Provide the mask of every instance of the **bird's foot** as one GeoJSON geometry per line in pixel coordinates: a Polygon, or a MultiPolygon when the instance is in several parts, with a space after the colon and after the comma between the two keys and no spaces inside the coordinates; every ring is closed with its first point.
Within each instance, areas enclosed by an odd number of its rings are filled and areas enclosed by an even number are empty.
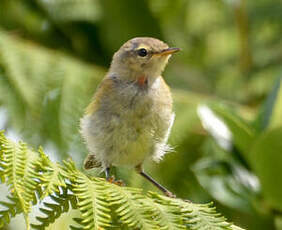
{"type": "Polygon", "coordinates": [[[123,186],[125,186],[125,183],[121,180],[115,180],[115,177],[113,176],[109,177],[107,180],[108,182],[122,187],[123,186]]]}
{"type": "Polygon", "coordinates": [[[107,181],[110,183],[113,183],[115,180],[115,176],[111,175],[113,176],[110,176],[108,179],[107,177],[107,181]]]}
{"type": "Polygon", "coordinates": [[[113,183],[119,186],[122,187],[126,186],[125,185],[125,184],[122,180],[118,180],[113,183]]]}
{"type": "Polygon", "coordinates": [[[166,196],[167,196],[171,198],[176,198],[176,195],[170,192],[171,191],[167,191],[165,192],[164,192],[166,196]]]}

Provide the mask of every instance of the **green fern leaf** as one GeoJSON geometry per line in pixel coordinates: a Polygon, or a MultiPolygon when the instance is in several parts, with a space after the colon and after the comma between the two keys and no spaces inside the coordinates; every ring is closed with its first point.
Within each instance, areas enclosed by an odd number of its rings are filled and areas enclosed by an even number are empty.
{"type": "Polygon", "coordinates": [[[54,163],[50,161],[48,157],[44,154],[42,150],[40,149],[41,156],[44,162],[42,167],[43,169],[43,173],[41,177],[43,192],[41,199],[55,192],[59,192],[59,187],[66,187],[66,185],[64,179],[62,175],[62,171],[61,167],[58,163],[54,163]]]}
{"type": "MultiPolygon", "coordinates": [[[[217,230],[231,230],[232,228],[231,224],[226,222],[224,217],[219,213],[216,212],[215,207],[212,207],[212,203],[206,204],[195,204],[188,201],[183,200],[179,199],[175,199],[171,200],[172,203],[181,207],[181,211],[185,218],[185,222],[187,227],[192,230],[210,229],[217,230]]],[[[167,200],[167,197],[161,196],[159,196],[160,199],[167,200]]]]}
{"type": "Polygon", "coordinates": [[[161,230],[177,230],[186,229],[185,225],[183,224],[184,222],[184,218],[185,217],[180,214],[179,207],[169,202],[163,203],[165,202],[159,200],[158,197],[160,195],[152,192],[149,192],[148,197],[149,195],[150,199],[149,198],[142,200],[143,205],[147,207],[149,210],[153,210],[154,215],[154,219],[158,224],[159,225],[161,230]]]}
{"type": "Polygon", "coordinates": [[[112,206],[116,206],[115,211],[118,216],[121,223],[126,224],[129,228],[150,229],[159,229],[157,222],[153,218],[152,220],[152,215],[156,215],[149,210],[148,211],[148,207],[143,205],[142,201],[144,201],[146,197],[141,194],[142,190],[141,189],[121,187],[113,184],[111,184],[111,188],[109,189],[110,193],[110,201],[112,206]]]}
{"type": "Polygon", "coordinates": [[[18,198],[10,196],[7,197],[10,202],[8,202],[0,201],[0,205],[4,207],[5,209],[0,211],[0,228],[1,228],[6,224],[10,223],[10,222],[11,217],[15,217],[18,214],[22,212],[22,208],[19,202],[18,198]]]}
{"type": "MultiPolygon", "coordinates": [[[[78,204],[77,204],[82,216],[82,219],[75,218],[74,220],[85,229],[89,229],[100,230],[105,227],[109,227],[111,219],[110,213],[109,202],[107,202],[108,197],[107,196],[107,185],[104,179],[93,178],[89,178],[85,175],[77,170],[74,170],[74,166],[73,163],[65,162],[67,169],[65,172],[69,171],[69,174],[72,174],[72,191],[78,200],[78,204]]],[[[72,226],[73,229],[78,228],[73,226],[72,226]]]]}
{"type": "Polygon", "coordinates": [[[35,183],[39,183],[32,180],[33,172],[33,163],[36,162],[37,154],[27,148],[26,144],[22,143],[17,144],[5,138],[4,134],[0,132],[1,151],[1,155],[3,171],[6,177],[6,183],[9,187],[11,192],[17,197],[21,205],[24,215],[27,227],[29,230],[29,222],[28,213],[30,212],[31,202],[34,196],[33,188],[36,187],[35,183]]]}
{"type": "Polygon", "coordinates": [[[39,209],[41,210],[40,211],[45,214],[45,217],[41,217],[37,216],[36,219],[41,223],[39,224],[31,224],[32,228],[34,229],[43,230],[47,228],[50,224],[55,222],[55,220],[59,218],[62,214],[68,212],[71,206],[72,209],[77,209],[77,201],[75,196],[70,194],[69,193],[67,189],[62,187],[59,189],[63,192],[57,192],[53,195],[49,196],[53,202],[54,203],[49,203],[45,202],[43,203],[44,207],[39,209]]]}

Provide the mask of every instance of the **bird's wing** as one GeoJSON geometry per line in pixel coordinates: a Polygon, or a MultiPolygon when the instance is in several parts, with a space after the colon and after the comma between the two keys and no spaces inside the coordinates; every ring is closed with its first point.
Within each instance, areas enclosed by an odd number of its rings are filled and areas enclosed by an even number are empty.
{"type": "Polygon", "coordinates": [[[98,168],[102,167],[102,163],[97,160],[94,154],[91,154],[87,155],[87,156],[84,161],[84,164],[83,165],[85,170],[88,170],[94,168],[98,168]]]}
{"type": "Polygon", "coordinates": [[[85,113],[86,115],[90,115],[96,112],[100,107],[102,99],[107,96],[110,95],[113,89],[113,82],[111,78],[105,77],[103,81],[102,81],[93,97],[92,101],[91,102],[87,107],[85,113]]]}

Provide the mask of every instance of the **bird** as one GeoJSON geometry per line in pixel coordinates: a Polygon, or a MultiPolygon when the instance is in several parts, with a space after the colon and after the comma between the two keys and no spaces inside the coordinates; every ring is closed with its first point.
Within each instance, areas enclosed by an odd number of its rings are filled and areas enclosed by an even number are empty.
{"type": "Polygon", "coordinates": [[[170,191],[159,183],[146,173],[143,167],[143,163],[148,157],[157,162],[162,159],[164,155],[173,149],[167,143],[172,126],[174,122],[175,114],[173,110],[173,102],[170,89],[161,75],[172,54],[178,52],[180,48],[170,47],[164,42],[158,39],[150,37],[136,37],[124,43],[120,48],[113,56],[110,68],[98,87],[80,122],[80,131],[88,149],[89,153],[84,162],[84,169],[87,170],[98,167],[101,167],[105,174],[107,180],[110,180],[110,171],[111,167],[128,166],[135,169],[135,171],[148,180],[165,194],[170,197],[174,196],[170,191]]]}

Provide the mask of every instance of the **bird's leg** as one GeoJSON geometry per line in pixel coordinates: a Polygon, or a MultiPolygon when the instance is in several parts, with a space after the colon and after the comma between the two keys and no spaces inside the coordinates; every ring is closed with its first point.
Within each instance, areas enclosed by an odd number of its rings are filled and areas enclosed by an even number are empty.
{"type": "Polygon", "coordinates": [[[177,197],[176,196],[163,186],[156,181],[150,176],[143,171],[145,170],[143,170],[141,165],[139,165],[135,167],[136,171],[142,176],[145,178],[154,185],[160,190],[167,196],[173,198],[177,197]]]}
{"type": "Polygon", "coordinates": [[[108,180],[109,181],[111,177],[110,176],[110,167],[106,167],[105,172],[105,176],[107,181],[108,180]]]}

